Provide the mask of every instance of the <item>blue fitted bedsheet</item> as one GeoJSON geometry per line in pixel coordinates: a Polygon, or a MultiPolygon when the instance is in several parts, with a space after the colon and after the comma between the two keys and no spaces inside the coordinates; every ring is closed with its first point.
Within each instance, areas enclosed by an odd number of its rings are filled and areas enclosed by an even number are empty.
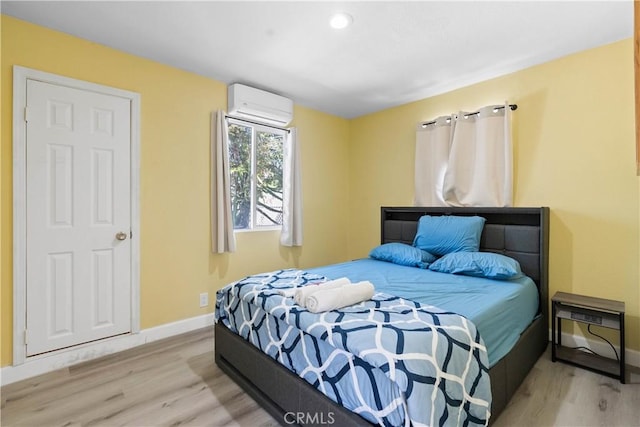
{"type": "Polygon", "coordinates": [[[414,267],[408,267],[371,259],[361,259],[348,262],[308,269],[306,271],[335,279],[341,277],[346,277],[353,281],[369,280],[377,291],[409,299],[463,315],[475,324],[487,347],[489,366],[493,366],[508,353],[518,340],[521,334],[536,316],[539,302],[537,288],[533,280],[525,276],[511,280],[495,280],[435,272],[414,267]]]}

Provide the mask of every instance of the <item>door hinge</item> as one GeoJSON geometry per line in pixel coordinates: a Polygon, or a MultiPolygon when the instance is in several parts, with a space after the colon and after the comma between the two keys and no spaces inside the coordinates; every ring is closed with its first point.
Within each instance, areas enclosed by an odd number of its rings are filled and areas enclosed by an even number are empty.
{"type": "Polygon", "coordinates": [[[24,121],[27,122],[29,121],[29,109],[30,108],[26,107],[24,109],[24,121]]]}
{"type": "Polygon", "coordinates": [[[130,240],[133,236],[133,234],[131,230],[130,233],[130,240]]]}
{"type": "Polygon", "coordinates": [[[28,334],[26,328],[24,331],[24,344],[27,345],[28,339],[27,340],[28,334]]]}

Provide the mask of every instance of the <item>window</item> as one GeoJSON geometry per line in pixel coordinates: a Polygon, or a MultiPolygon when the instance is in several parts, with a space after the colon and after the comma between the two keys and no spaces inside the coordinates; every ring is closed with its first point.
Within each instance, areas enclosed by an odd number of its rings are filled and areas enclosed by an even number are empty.
{"type": "Polygon", "coordinates": [[[228,128],[231,202],[232,215],[235,229],[240,230],[260,229],[278,227],[282,225],[283,200],[283,148],[286,135],[286,131],[230,119],[228,128]]]}

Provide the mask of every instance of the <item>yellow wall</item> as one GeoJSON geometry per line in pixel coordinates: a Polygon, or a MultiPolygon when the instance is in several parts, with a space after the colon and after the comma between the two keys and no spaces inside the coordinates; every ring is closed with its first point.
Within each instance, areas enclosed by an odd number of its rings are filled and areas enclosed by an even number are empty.
{"type": "Polygon", "coordinates": [[[382,205],[411,205],[413,196],[415,125],[419,122],[460,110],[472,111],[481,106],[508,101],[519,105],[513,115],[515,178],[515,206],[549,206],[551,210],[550,263],[550,296],[558,290],[626,301],[627,347],[640,351],[639,214],[639,181],[635,174],[633,42],[629,39],[572,55],[508,75],[427,99],[352,120],[350,128],[350,173],[351,211],[361,213],[357,218],[352,217],[349,229],[350,257],[362,256],[378,242],[379,222],[378,208],[382,205]]]}
{"type": "Polygon", "coordinates": [[[141,93],[141,328],[147,328],[213,311],[198,308],[198,293],[208,291],[211,297],[221,286],[244,275],[284,267],[311,267],[365,255],[379,240],[379,206],[384,205],[411,205],[413,196],[413,158],[416,123],[440,115],[508,100],[520,106],[514,114],[515,206],[549,206],[551,210],[551,293],[560,290],[623,300],[627,303],[628,347],[640,351],[639,281],[640,187],[635,172],[633,98],[633,56],[631,39],[580,53],[462,89],[349,121],[296,105],[294,125],[299,129],[303,166],[305,245],[301,248],[281,248],[277,232],[237,233],[238,252],[218,256],[209,254],[209,113],[226,105],[225,84],[2,15],[1,74],[0,221],[0,300],[1,367],[12,363],[12,154],[11,149],[12,65],[19,65],[141,93]]]}
{"type": "Polygon", "coordinates": [[[296,105],[294,125],[298,128],[303,168],[304,213],[304,245],[301,249],[280,247],[278,232],[241,233],[237,235],[238,251],[231,255],[210,255],[209,196],[209,146],[210,112],[226,108],[226,84],[163,65],[3,15],[1,25],[2,128],[1,133],[1,260],[1,367],[12,362],[12,137],[12,65],[18,65],[141,93],[141,325],[143,329],[211,312],[213,305],[201,310],[198,304],[198,293],[208,291],[213,302],[215,291],[227,283],[251,273],[295,266],[306,267],[346,260],[347,170],[348,121],[296,105]]]}

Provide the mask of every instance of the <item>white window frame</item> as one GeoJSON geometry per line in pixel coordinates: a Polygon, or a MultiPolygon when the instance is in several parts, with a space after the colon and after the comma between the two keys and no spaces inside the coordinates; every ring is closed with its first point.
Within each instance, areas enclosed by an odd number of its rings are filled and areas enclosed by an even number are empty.
{"type": "Polygon", "coordinates": [[[252,128],[251,143],[251,156],[250,161],[251,165],[251,176],[250,180],[251,188],[251,203],[250,207],[251,221],[251,228],[236,229],[234,223],[234,232],[238,232],[242,233],[246,232],[267,231],[275,231],[283,229],[281,225],[256,226],[257,212],[256,206],[257,204],[256,162],[256,135],[259,131],[271,133],[282,136],[283,140],[283,148],[282,153],[284,157],[284,145],[287,140],[287,130],[271,126],[229,117],[228,120],[228,125],[234,125],[252,128]]]}

